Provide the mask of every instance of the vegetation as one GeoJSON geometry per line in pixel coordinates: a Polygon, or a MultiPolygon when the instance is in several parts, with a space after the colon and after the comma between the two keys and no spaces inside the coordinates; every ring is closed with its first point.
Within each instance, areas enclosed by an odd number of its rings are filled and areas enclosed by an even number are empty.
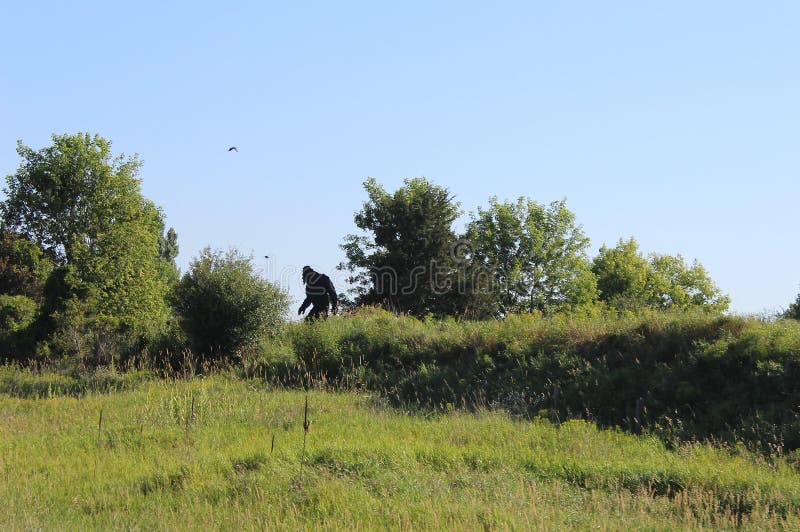
{"type": "Polygon", "coordinates": [[[170,315],[166,297],[175,271],[176,235],[172,229],[164,236],[163,215],[155,204],[141,195],[137,174],[141,164],[137,157],[112,156],[111,143],[99,136],[79,133],[75,135],[53,135],[53,145],[36,151],[19,142],[17,152],[23,160],[15,174],[7,176],[6,200],[1,205],[3,224],[0,253],[0,285],[5,295],[16,296],[14,301],[4,300],[6,314],[13,317],[4,324],[1,354],[7,359],[43,361],[68,357],[80,364],[108,364],[137,349],[163,330],[170,315]],[[31,302],[35,305],[34,320],[30,314],[31,302]]]}
{"type": "Polygon", "coordinates": [[[363,183],[369,199],[355,216],[355,225],[368,235],[348,235],[342,247],[349,261],[339,267],[352,273],[349,282],[354,283],[355,305],[381,305],[392,310],[422,316],[429,313],[440,314],[452,313],[452,297],[453,258],[451,254],[457,238],[451,226],[460,212],[448,189],[431,184],[426,178],[407,179],[404,186],[392,194],[384,190],[373,177],[363,183]]]}
{"type": "Polygon", "coordinates": [[[37,303],[41,303],[43,299],[44,285],[53,267],[52,261],[48,260],[43,250],[33,242],[3,227],[0,230],[0,294],[11,296],[23,296],[37,303]]]}
{"type": "Polygon", "coordinates": [[[491,315],[504,316],[513,313],[538,310],[545,313],[551,313],[596,301],[596,281],[591,272],[586,250],[589,245],[589,240],[575,221],[575,215],[566,208],[565,201],[555,202],[546,207],[528,198],[519,198],[516,203],[507,202],[501,203],[495,198],[491,198],[489,209],[478,209],[467,229],[466,237],[470,245],[469,259],[477,266],[477,270],[487,272],[492,278],[492,293],[495,299],[491,315]]]}
{"type": "MultiPolygon", "coordinates": [[[[224,375],[178,381],[129,381],[112,394],[83,389],[81,399],[52,393],[46,398],[30,398],[8,381],[22,378],[30,384],[53,378],[7,369],[0,372],[0,456],[4,480],[0,485],[4,506],[0,528],[138,529],[327,528],[512,529],[571,528],[638,529],[696,528],[795,529],[800,525],[800,481],[794,456],[767,458],[740,450],[735,453],[695,443],[667,449],[658,439],[602,430],[578,420],[556,426],[544,420],[522,421],[491,410],[424,415],[387,408],[374,394],[313,391],[307,396],[310,427],[303,461],[304,393],[267,388],[258,380],[244,381],[224,375]]],[[[104,391],[111,377],[97,380],[104,391]]]]}
{"type": "Polygon", "coordinates": [[[727,309],[731,300],[724,296],[699,262],[687,265],[683,257],[652,253],[645,259],[633,238],[619,242],[615,248],[602,247],[592,262],[587,255],[589,241],[564,200],[546,206],[521,196],[515,203],[491,198],[488,208],[479,207],[461,236],[452,228],[460,210],[449,191],[422,178],[408,179],[393,195],[382,188],[372,177],[363,184],[369,198],[353,220],[363,235],[348,234],[342,247],[348,259],[339,268],[350,271],[354,306],[373,305],[419,317],[431,314],[439,317],[452,316],[470,319],[501,318],[514,313],[539,311],[547,315],[601,302],[615,309],[637,311],[644,309],[703,309],[717,313],[727,309]]]}
{"type": "Polygon", "coordinates": [[[83,134],[53,136],[53,145],[37,151],[18,143],[21,167],[7,178],[6,198],[0,205],[0,362],[0,396],[0,461],[5,477],[0,489],[8,508],[0,520],[2,528],[217,527],[379,527],[458,528],[605,527],[794,527],[798,526],[800,417],[800,295],[779,320],[724,315],[729,303],[699,262],[688,264],[681,255],[643,254],[633,238],[588,257],[589,241],[564,200],[545,206],[525,197],[479,208],[460,235],[452,228],[461,210],[450,191],[423,178],[409,179],[392,193],[370,178],[364,184],[368,199],[353,220],[362,234],[346,236],[343,248],[354,289],[349,313],[323,321],[287,324],[289,296],[257,273],[249,256],[205,248],[181,277],[175,263],[179,241],[158,207],[140,194],[138,157],[112,156],[108,140],[83,134]],[[312,421],[308,455],[298,445],[303,396],[286,388],[311,387],[312,421]]]}
{"type": "Polygon", "coordinates": [[[241,356],[243,351],[257,345],[262,338],[276,335],[288,311],[289,302],[286,294],[277,286],[259,277],[254,270],[251,257],[245,257],[234,249],[224,253],[206,248],[191,264],[189,271],[182,278],[175,289],[172,299],[183,329],[188,336],[190,346],[194,353],[206,355],[213,359],[241,356]]]}
{"type": "Polygon", "coordinates": [[[701,439],[744,443],[767,452],[776,447],[800,448],[800,324],[792,321],[763,322],[752,318],[718,316],[700,311],[694,313],[653,311],[637,315],[584,309],[580,312],[544,317],[536,313],[487,322],[423,321],[372,309],[346,318],[289,327],[286,337],[265,350],[261,358],[246,361],[248,375],[268,375],[285,384],[306,370],[325,382],[382,392],[394,405],[413,405],[436,410],[496,406],[526,417],[543,416],[556,422],[575,417],[638,431],[641,427],[673,442],[701,439]]]}
{"type": "MultiPolygon", "coordinates": [[[[109,140],[80,132],[74,135],[53,135],[53,144],[38,151],[19,143],[17,151],[23,160],[15,174],[7,176],[6,199],[0,205],[0,358],[48,364],[65,358],[80,366],[113,364],[143,356],[173,364],[187,354],[215,359],[234,358],[274,335],[285,318],[286,295],[256,276],[247,259],[234,250],[226,257],[206,249],[192,264],[192,270],[181,278],[174,261],[179,251],[176,231],[165,226],[163,212],[140,193],[139,157],[113,156],[109,140]]],[[[688,267],[681,256],[641,255],[633,238],[613,249],[603,247],[592,263],[586,253],[590,242],[563,201],[544,206],[528,198],[502,202],[492,197],[488,208],[479,208],[460,236],[452,226],[461,212],[450,191],[422,177],[408,180],[394,193],[387,191],[372,177],[363,184],[368,197],[353,221],[363,234],[347,236],[342,247],[348,260],[340,266],[350,272],[354,289],[350,307],[373,305],[422,318],[500,319],[535,310],[548,316],[603,305],[620,310],[671,309],[723,311],[729,304],[698,262],[688,267]]]]}
{"type": "Polygon", "coordinates": [[[638,243],[631,237],[628,241],[620,240],[615,248],[601,247],[598,255],[594,260],[593,271],[596,276],[601,300],[615,308],[635,311],[643,308],[672,309],[700,308],[717,312],[726,310],[730,302],[729,298],[723,295],[710,278],[704,268],[696,261],[688,267],[681,255],[674,256],[659,254],[651,254],[647,259],[638,251],[638,243]]]}
{"type": "Polygon", "coordinates": [[[168,315],[165,297],[168,287],[157,274],[159,267],[159,241],[163,224],[161,211],[151,202],[142,197],[137,173],[141,164],[137,157],[111,156],[111,143],[96,135],[77,134],[73,135],[53,135],[53,146],[36,151],[19,143],[17,150],[23,161],[16,173],[7,177],[7,198],[2,207],[4,223],[12,230],[36,243],[58,266],[69,266],[77,279],[93,289],[93,299],[86,310],[98,321],[112,322],[144,332],[160,326],[166,322],[168,315]]]}

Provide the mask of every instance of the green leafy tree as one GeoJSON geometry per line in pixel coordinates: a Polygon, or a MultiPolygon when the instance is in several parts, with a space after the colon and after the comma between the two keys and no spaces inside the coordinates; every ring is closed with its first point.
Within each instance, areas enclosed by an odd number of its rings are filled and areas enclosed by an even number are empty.
{"type": "Polygon", "coordinates": [[[227,358],[241,355],[243,351],[254,346],[265,335],[276,334],[287,315],[289,302],[287,294],[277,286],[263,279],[255,272],[252,262],[252,257],[244,256],[234,249],[224,253],[206,248],[192,262],[187,273],[183,275],[172,296],[173,304],[194,351],[218,358],[227,358]]]}
{"type": "Polygon", "coordinates": [[[164,255],[173,252],[159,247],[164,226],[161,212],[153,203],[142,196],[137,175],[141,165],[138,157],[112,156],[110,142],[96,135],[77,134],[73,135],[54,135],[52,145],[38,151],[18,143],[17,151],[23,161],[16,173],[7,177],[6,200],[2,206],[3,219],[8,227],[34,242],[59,264],[72,266],[76,279],[92,287],[97,296],[95,313],[115,321],[124,329],[139,332],[151,330],[165,323],[169,314],[165,299],[169,286],[164,274],[164,255]]]}
{"type": "Polygon", "coordinates": [[[366,233],[362,235],[347,235],[342,246],[348,260],[338,267],[350,272],[349,282],[353,284],[354,303],[358,305],[381,305],[389,309],[419,316],[454,313],[459,306],[454,254],[456,236],[451,226],[459,214],[459,206],[447,189],[433,184],[423,177],[404,180],[404,185],[392,194],[388,192],[371,177],[363,184],[369,198],[355,215],[355,225],[366,233]]]}
{"type": "Polygon", "coordinates": [[[548,313],[591,302],[596,299],[596,285],[586,253],[589,241],[575,221],[575,215],[566,208],[565,201],[558,201],[545,206],[522,196],[515,202],[501,202],[492,197],[488,209],[479,209],[468,225],[466,235],[471,247],[471,260],[476,267],[492,276],[496,313],[500,315],[516,312],[537,310],[548,313]]]}
{"type": "Polygon", "coordinates": [[[593,270],[596,276],[601,299],[614,307],[631,310],[642,308],[673,309],[683,309],[693,307],[714,311],[723,311],[728,308],[730,301],[728,297],[723,295],[700,263],[695,260],[691,265],[687,265],[683,257],[679,255],[651,254],[646,258],[641,254],[635,239],[631,238],[627,241],[620,240],[615,248],[602,247],[593,264],[593,270]]]}
{"type": "Polygon", "coordinates": [[[649,296],[652,306],[659,308],[677,308],[700,307],[714,311],[724,311],[729,307],[730,301],[729,297],[722,295],[720,290],[709,276],[705,269],[696,259],[691,265],[687,265],[682,255],[651,254],[649,258],[651,275],[648,285],[649,296]]]}
{"type": "Polygon", "coordinates": [[[598,256],[593,261],[593,271],[596,276],[600,299],[615,308],[633,310],[650,305],[648,293],[648,284],[650,277],[650,266],[646,258],[639,252],[638,244],[633,237],[627,241],[620,239],[616,247],[610,249],[604,245],[600,248],[598,256]]]}

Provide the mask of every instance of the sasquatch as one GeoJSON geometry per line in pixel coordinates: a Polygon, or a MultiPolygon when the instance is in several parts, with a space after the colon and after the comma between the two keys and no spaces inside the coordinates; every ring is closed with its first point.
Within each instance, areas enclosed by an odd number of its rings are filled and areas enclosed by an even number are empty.
{"type": "Polygon", "coordinates": [[[298,311],[298,315],[301,315],[309,305],[313,305],[305,320],[312,320],[320,317],[327,318],[330,306],[332,314],[336,314],[338,301],[337,295],[334,287],[330,279],[327,275],[315,271],[309,266],[304,266],[302,272],[302,279],[305,285],[306,297],[298,311]]]}

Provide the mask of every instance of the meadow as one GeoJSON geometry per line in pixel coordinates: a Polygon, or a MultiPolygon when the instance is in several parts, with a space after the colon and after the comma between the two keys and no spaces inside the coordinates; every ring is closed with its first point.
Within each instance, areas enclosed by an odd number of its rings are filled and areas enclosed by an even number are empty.
{"type": "Polygon", "coordinates": [[[366,390],[286,389],[261,378],[244,378],[232,372],[178,379],[154,379],[146,372],[117,373],[109,369],[85,380],[5,366],[0,372],[0,497],[4,502],[0,520],[2,530],[35,529],[529,529],[589,528],[610,529],[797,529],[800,525],[800,482],[796,453],[767,454],[751,452],[742,446],[721,446],[693,442],[669,446],[653,434],[635,435],[576,419],[555,424],[541,417],[527,418],[510,414],[507,409],[407,408],[393,406],[385,396],[366,390]],[[309,428],[304,446],[304,419],[307,398],[309,428]]]}

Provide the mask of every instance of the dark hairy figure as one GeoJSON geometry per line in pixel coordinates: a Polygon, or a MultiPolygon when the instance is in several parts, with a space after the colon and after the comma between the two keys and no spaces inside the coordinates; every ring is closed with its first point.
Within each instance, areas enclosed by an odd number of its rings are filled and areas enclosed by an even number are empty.
{"type": "Polygon", "coordinates": [[[304,266],[302,272],[302,279],[305,284],[306,296],[298,311],[298,315],[301,315],[310,304],[312,306],[311,310],[306,317],[306,320],[312,320],[320,317],[327,318],[329,311],[329,304],[332,315],[337,313],[338,298],[335,289],[330,279],[327,275],[315,271],[309,266],[304,266]]]}

